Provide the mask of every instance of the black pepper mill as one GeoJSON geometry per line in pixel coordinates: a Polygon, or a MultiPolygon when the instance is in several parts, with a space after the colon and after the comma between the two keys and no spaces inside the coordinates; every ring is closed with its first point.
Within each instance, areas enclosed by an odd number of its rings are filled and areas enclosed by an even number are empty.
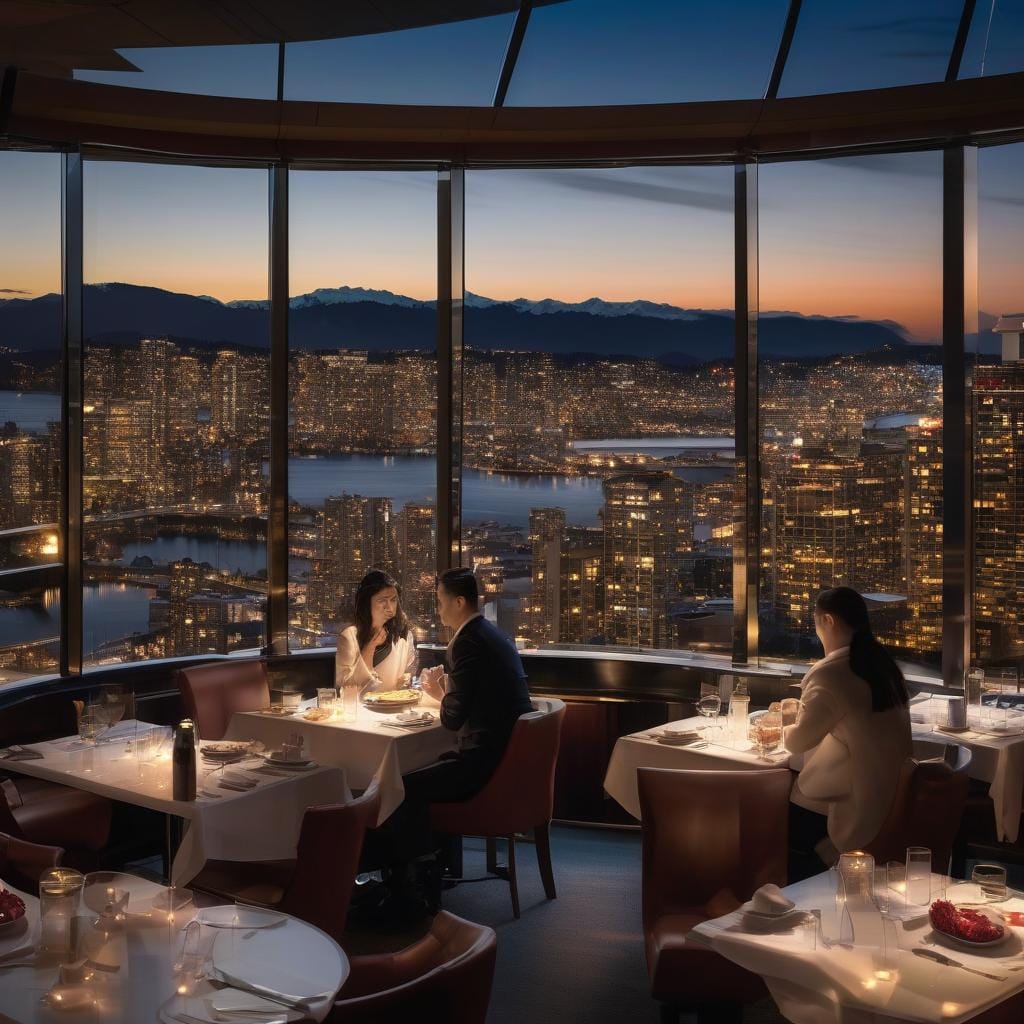
{"type": "Polygon", "coordinates": [[[183,719],[175,729],[173,747],[173,796],[174,800],[191,801],[196,799],[196,765],[195,752],[196,748],[194,723],[188,719],[183,719]]]}

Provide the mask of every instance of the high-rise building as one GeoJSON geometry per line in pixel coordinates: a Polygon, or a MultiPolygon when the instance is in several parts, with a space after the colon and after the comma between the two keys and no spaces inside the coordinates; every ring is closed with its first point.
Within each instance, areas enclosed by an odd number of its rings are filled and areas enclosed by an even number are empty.
{"type": "Polygon", "coordinates": [[[603,484],[604,498],[605,631],[609,643],[646,647],[673,647],[673,633],[670,622],[671,606],[680,593],[682,558],[692,547],[692,495],[687,484],[670,472],[628,473],[606,479],[603,484]]]}
{"type": "Polygon", "coordinates": [[[569,542],[560,550],[559,573],[558,632],[552,638],[553,642],[573,644],[599,643],[604,631],[604,547],[601,541],[601,530],[594,530],[595,538],[590,544],[569,542]]]}
{"type": "Polygon", "coordinates": [[[433,504],[406,503],[397,515],[398,576],[402,589],[404,607],[418,637],[425,637],[436,619],[435,606],[436,541],[435,508],[433,504]]]}
{"type": "Polygon", "coordinates": [[[561,549],[566,523],[566,511],[561,508],[532,508],[529,513],[529,539],[531,547],[531,590],[527,621],[531,639],[538,643],[556,641],[559,629],[559,577],[561,549]]]}

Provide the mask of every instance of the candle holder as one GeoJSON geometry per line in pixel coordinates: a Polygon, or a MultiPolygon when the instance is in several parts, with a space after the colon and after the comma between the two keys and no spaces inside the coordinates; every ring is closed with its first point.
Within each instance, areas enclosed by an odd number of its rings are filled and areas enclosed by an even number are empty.
{"type": "Polygon", "coordinates": [[[39,878],[40,908],[40,936],[39,949],[41,953],[63,957],[73,954],[73,923],[78,910],[80,894],[84,885],[84,876],[73,868],[57,867],[46,870],[39,878]]]}
{"type": "Polygon", "coordinates": [[[872,855],[863,851],[851,851],[840,855],[838,867],[847,901],[860,900],[870,901],[873,894],[875,862],[872,855]]]}

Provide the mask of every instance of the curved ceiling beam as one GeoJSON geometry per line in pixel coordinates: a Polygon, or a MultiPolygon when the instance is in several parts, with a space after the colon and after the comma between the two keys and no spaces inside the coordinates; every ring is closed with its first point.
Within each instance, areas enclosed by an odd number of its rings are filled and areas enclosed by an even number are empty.
{"type": "Polygon", "coordinates": [[[178,154],[245,156],[259,159],[302,158],[499,162],[693,157],[730,158],[739,154],[773,155],[854,146],[888,145],[926,140],[962,139],[992,132],[1024,132],[1024,73],[943,83],[798,98],[632,106],[553,108],[429,107],[248,100],[168,93],[46,78],[25,73],[18,76],[8,127],[10,135],[56,143],[115,145],[178,154]]]}

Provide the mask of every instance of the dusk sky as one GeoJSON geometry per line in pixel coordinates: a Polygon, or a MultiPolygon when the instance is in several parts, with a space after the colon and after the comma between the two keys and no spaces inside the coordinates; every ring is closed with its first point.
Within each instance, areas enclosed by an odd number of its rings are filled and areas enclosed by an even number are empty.
{"type": "MultiPolygon", "coordinates": [[[[472,172],[467,177],[467,289],[496,298],[646,299],[705,309],[732,307],[731,168],[708,167],[472,172]]],[[[761,308],[896,320],[921,340],[937,338],[940,319],[940,156],[926,153],[769,165],[761,168],[761,308]]],[[[86,275],[89,282],[124,281],[228,299],[265,297],[267,181],[263,171],[92,162],[86,172],[86,275]]],[[[292,293],[346,284],[433,298],[436,290],[434,181],[431,173],[296,172],[292,179],[292,293]]],[[[7,297],[59,290],[59,159],[51,155],[5,154],[0,157],[0,190],[19,197],[5,216],[0,283],[7,297]]],[[[981,308],[998,314],[1024,308],[1020,253],[1024,227],[1024,144],[981,151],[981,308]]]]}
{"type": "MultiPolygon", "coordinates": [[[[467,176],[467,289],[496,298],[645,299],[707,309],[732,307],[732,170],[724,167],[469,172],[467,176]]],[[[920,341],[937,338],[941,314],[941,157],[929,153],[764,165],[761,170],[761,308],[896,320],[920,341]]],[[[640,102],[754,97],[763,92],[784,20],[786,0],[705,0],[684,5],[668,0],[626,6],[615,0],[571,0],[535,9],[509,94],[509,104],[640,102]]],[[[89,163],[86,174],[86,280],[130,282],[229,299],[265,297],[267,275],[267,175],[263,171],[121,163],[89,163]]],[[[435,181],[430,173],[295,172],[291,182],[291,293],[344,284],[435,297],[435,181]]],[[[513,16],[504,15],[467,22],[350,39],[288,44],[285,95],[293,99],[488,104],[513,16]]],[[[805,0],[781,90],[783,95],[935,80],[943,75],[962,0],[866,0],[852,8],[823,0],[805,0]]],[[[0,230],[0,298],[59,290],[59,158],[53,155],[0,153],[0,193],[7,198],[0,230]]],[[[1024,214],[1024,144],[981,151],[981,306],[994,314],[1024,309],[1020,269],[1024,214]]],[[[273,98],[276,46],[126,50],[143,72],[79,74],[96,81],[273,98]]],[[[978,3],[962,73],[996,74],[1019,69],[1024,20],[1017,6],[1002,1],[978,3]]]]}

